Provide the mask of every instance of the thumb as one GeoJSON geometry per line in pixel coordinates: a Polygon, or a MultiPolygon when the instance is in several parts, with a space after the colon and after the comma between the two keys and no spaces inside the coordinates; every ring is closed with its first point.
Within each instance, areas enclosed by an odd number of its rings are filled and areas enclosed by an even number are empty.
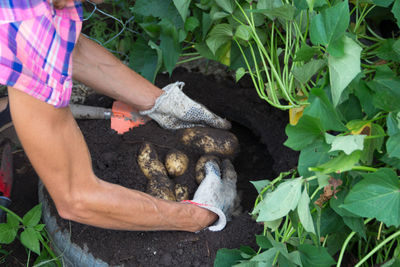
{"type": "Polygon", "coordinates": [[[225,159],[222,163],[222,171],[223,169],[222,179],[224,179],[224,181],[228,182],[228,181],[236,184],[237,180],[237,174],[235,170],[233,165],[229,159],[225,159]]]}

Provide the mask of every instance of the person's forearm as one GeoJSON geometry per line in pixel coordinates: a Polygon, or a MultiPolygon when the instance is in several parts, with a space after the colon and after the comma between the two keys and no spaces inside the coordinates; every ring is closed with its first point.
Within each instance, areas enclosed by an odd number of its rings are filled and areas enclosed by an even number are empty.
{"type": "Polygon", "coordinates": [[[78,81],[83,83],[101,93],[132,106],[140,110],[146,110],[151,108],[154,104],[156,98],[162,94],[162,91],[157,87],[125,65],[118,59],[101,46],[85,37],[81,33],[73,53],[73,78],[78,81]]]}
{"type": "Polygon", "coordinates": [[[215,214],[204,209],[191,205],[157,199],[141,192],[129,189],[100,180],[93,173],[89,151],[77,124],[68,108],[55,108],[13,88],[9,88],[9,98],[13,122],[24,149],[36,171],[48,190],[56,205],[58,211],[62,217],[79,222],[105,228],[131,230],[171,230],[194,231],[200,230],[216,219],[215,214]]]}

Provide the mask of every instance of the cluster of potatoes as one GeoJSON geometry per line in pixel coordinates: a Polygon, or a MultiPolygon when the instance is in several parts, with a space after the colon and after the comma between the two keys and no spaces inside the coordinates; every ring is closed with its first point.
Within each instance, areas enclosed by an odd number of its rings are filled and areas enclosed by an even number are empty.
{"type": "MultiPolygon", "coordinates": [[[[161,162],[153,145],[149,143],[144,143],[139,150],[137,160],[138,164],[148,181],[146,192],[153,196],[167,200],[176,201],[180,201],[189,199],[189,191],[187,187],[183,185],[175,183],[170,177],[175,177],[183,175],[187,171],[189,164],[189,158],[184,152],[174,149],[168,152],[165,158],[165,163],[161,162]]],[[[219,161],[219,158],[232,158],[239,152],[239,142],[235,135],[227,131],[223,130],[205,127],[196,127],[182,130],[181,129],[178,135],[181,143],[190,150],[193,150],[202,155],[198,160],[195,167],[195,173],[196,181],[199,185],[205,176],[204,166],[207,161],[212,160],[219,161]]]]}

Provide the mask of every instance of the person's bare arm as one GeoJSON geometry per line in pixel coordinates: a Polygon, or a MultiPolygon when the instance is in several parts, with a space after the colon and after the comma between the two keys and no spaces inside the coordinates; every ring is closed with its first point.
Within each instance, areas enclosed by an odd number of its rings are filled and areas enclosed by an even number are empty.
{"type": "MultiPolygon", "coordinates": [[[[67,4],[69,2],[71,2],[78,1],[83,2],[87,0],[53,0],[53,4],[56,9],[60,9],[64,8],[67,4]]],[[[103,3],[105,1],[103,0],[90,0],[90,2],[97,4],[103,3]]]]}
{"type": "Polygon", "coordinates": [[[98,92],[113,98],[119,100],[140,110],[145,110],[151,108],[154,104],[155,100],[162,94],[162,90],[157,87],[122,63],[122,62],[100,45],[85,37],[81,34],[74,49],[73,56],[73,78],[78,81],[92,88],[98,92]]]}
{"type": "Polygon", "coordinates": [[[24,149],[36,171],[45,185],[56,205],[59,214],[64,218],[87,224],[110,229],[139,230],[174,230],[197,231],[209,225],[216,219],[216,215],[208,210],[191,205],[183,204],[157,199],[139,191],[132,190],[100,180],[92,171],[91,160],[88,149],[80,130],[68,108],[57,109],[28,95],[13,88],[9,88],[9,98],[13,122],[24,149]]]}

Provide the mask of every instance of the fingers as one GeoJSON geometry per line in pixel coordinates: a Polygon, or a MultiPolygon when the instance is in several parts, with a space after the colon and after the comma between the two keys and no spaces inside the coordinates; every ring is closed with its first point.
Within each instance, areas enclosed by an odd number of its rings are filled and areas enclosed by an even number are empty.
{"type": "Polygon", "coordinates": [[[216,128],[227,130],[231,128],[231,124],[229,121],[222,118],[218,116],[209,110],[204,106],[200,104],[198,104],[200,107],[201,112],[197,116],[202,119],[201,122],[202,122],[206,125],[216,128]]]}
{"type": "Polygon", "coordinates": [[[54,8],[59,9],[60,9],[64,8],[67,2],[67,0],[53,0],[53,4],[54,8]]]}
{"type": "Polygon", "coordinates": [[[221,177],[220,169],[217,162],[213,160],[209,160],[211,161],[207,161],[205,165],[205,171],[206,177],[211,174],[213,174],[219,177],[221,177]]]}
{"type": "Polygon", "coordinates": [[[229,159],[225,159],[222,164],[223,173],[222,175],[223,179],[225,179],[233,182],[236,183],[237,179],[237,174],[235,170],[233,165],[229,159]]]}

